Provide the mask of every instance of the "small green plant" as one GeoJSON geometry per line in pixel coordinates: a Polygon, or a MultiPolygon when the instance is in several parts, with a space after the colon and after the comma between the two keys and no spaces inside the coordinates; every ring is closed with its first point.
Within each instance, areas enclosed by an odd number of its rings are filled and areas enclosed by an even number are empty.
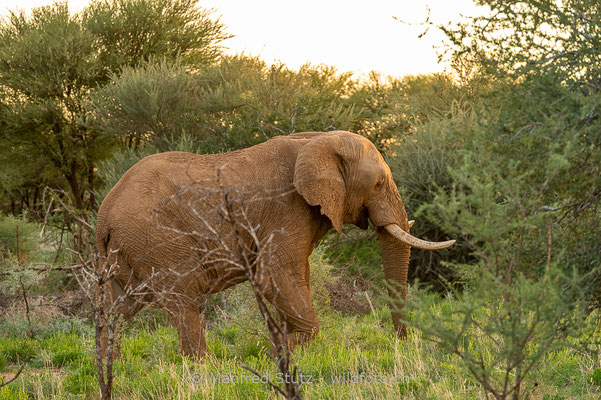
{"type": "Polygon", "coordinates": [[[31,359],[39,354],[39,348],[34,341],[21,338],[6,338],[4,339],[0,339],[0,352],[7,362],[14,364],[20,364],[27,360],[31,359]]]}
{"type": "Polygon", "coordinates": [[[0,400],[26,400],[30,398],[25,392],[21,391],[18,387],[8,385],[0,388],[0,400]]]}
{"type": "Polygon", "coordinates": [[[600,387],[601,387],[601,368],[595,368],[592,373],[591,375],[591,379],[594,384],[600,387]]]}
{"type": "Polygon", "coordinates": [[[98,384],[96,378],[96,374],[93,366],[91,362],[87,363],[84,363],[70,371],[68,373],[63,382],[63,386],[66,391],[72,394],[77,394],[75,395],[84,394],[90,396],[99,391],[98,384]]]}

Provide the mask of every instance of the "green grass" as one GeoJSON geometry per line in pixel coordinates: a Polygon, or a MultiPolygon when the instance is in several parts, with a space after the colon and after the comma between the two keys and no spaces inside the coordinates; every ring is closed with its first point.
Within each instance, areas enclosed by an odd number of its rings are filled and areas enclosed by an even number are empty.
{"type": "MultiPolygon", "coordinates": [[[[321,331],[308,345],[295,350],[291,363],[299,368],[304,383],[303,392],[307,399],[486,399],[483,389],[462,366],[457,356],[450,355],[436,344],[423,339],[419,331],[411,330],[407,341],[399,341],[394,334],[389,309],[375,298],[375,311],[364,315],[349,315],[332,310],[324,283],[332,281],[332,266],[324,259],[323,252],[319,251],[312,258],[312,295],[320,321],[321,331]]],[[[270,346],[251,291],[247,285],[240,285],[235,290],[219,295],[219,303],[211,310],[207,333],[207,342],[212,355],[203,364],[179,355],[177,334],[163,311],[144,309],[133,322],[124,326],[120,359],[114,364],[114,399],[233,399],[237,398],[266,399],[280,398],[274,390],[244,369],[243,364],[253,368],[262,376],[277,381],[280,375],[265,353],[270,346]]],[[[17,381],[0,389],[0,399],[93,399],[99,396],[94,363],[94,328],[85,320],[58,315],[32,314],[30,322],[20,313],[7,313],[0,321],[0,371],[2,379],[10,379],[26,359],[28,364],[17,381]]],[[[530,396],[533,400],[599,399],[601,395],[601,347],[587,352],[567,349],[550,354],[531,376],[537,384],[530,396]]],[[[454,298],[410,290],[409,299],[420,296],[435,315],[448,314],[453,307],[454,298]]],[[[470,345],[482,347],[485,357],[495,350],[483,341],[470,345]]]]}
{"type": "MultiPolygon", "coordinates": [[[[455,356],[447,355],[436,345],[422,339],[419,332],[411,331],[408,341],[400,341],[394,336],[388,310],[382,307],[373,314],[348,316],[331,310],[320,314],[321,332],[310,344],[294,351],[293,364],[298,366],[305,382],[303,390],[307,398],[358,399],[485,399],[483,390],[460,366],[455,356]]],[[[249,331],[241,321],[261,323],[250,306],[245,310],[242,306],[229,317],[215,323],[207,333],[207,341],[213,356],[204,363],[199,363],[179,355],[177,333],[171,326],[156,323],[154,319],[145,317],[125,329],[122,342],[122,357],[115,365],[114,395],[118,399],[187,399],[278,398],[274,390],[254,379],[241,365],[246,365],[277,381],[277,371],[263,351],[269,348],[265,330],[249,331]],[[226,383],[228,377],[237,383],[226,383]]],[[[24,358],[30,357],[29,364],[17,381],[0,390],[0,399],[37,398],[81,399],[96,398],[99,392],[93,361],[93,337],[74,333],[58,332],[36,341],[19,335],[0,338],[0,365],[6,377],[16,370],[24,358]]],[[[549,357],[536,374],[538,384],[531,399],[594,399],[600,396],[599,355],[582,353],[566,349],[549,357]]],[[[440,300],[431,307],[440,311],[450,299],[440,300]]],[[[241,287],[239,296],[247,289],[241,287]]]]}

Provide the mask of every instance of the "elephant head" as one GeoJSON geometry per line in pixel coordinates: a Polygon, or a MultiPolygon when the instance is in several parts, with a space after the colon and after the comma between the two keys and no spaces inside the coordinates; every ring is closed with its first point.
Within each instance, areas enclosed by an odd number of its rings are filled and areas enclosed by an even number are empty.
{"type": "Polygon", "coordinates": [[[409,233],[410,223],[390,170],[382,156],[371,142],[360,135],[337,131],[316,136],[301,149],[296,160],[294,176],[294,184],[297,190],[311,206],[320,206],[322,214],[328,217],[336,231],[340,232],[344,223],[354,224],[363,229],[368,228],[368,218],[375,227],[381,247],[385,276],[389,285],[393,325],[399,337],[404,338],[407,334],[401,310],[406,299],[406,290],[408,266],[411,247],[430,250],[444,248],[454,244],[454,240],[443,242],[430,242],[414,237],[409,233]]]}

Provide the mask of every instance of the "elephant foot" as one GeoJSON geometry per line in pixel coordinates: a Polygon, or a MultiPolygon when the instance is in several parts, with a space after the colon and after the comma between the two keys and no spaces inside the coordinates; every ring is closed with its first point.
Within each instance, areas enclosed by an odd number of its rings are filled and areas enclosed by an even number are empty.
{"type": "MultiPolygon", "coordinates": [[[[317,325],[313,330],[309,332],[305,331],[293,331],[286,334],[287,345],[289,353],[293,352],[295,348],[306,345],[316,336],[319,331],[319,327],[317,325]]],[[[270,339],[271,354],[277,358],[277,347],[274,342],[270,339]]],[[[280,343],[283,343],[283,338],[279,337],[280,343]]]]}
{"type": "Polygon", "coordinates": [[[198,309],[192,308],[181,308],[177,308],[168,310],[172,320],[178,332],[180,352],[183,355],[202,362],[209,354],[205,338],[203,325],[201,316],[198,309]]]}

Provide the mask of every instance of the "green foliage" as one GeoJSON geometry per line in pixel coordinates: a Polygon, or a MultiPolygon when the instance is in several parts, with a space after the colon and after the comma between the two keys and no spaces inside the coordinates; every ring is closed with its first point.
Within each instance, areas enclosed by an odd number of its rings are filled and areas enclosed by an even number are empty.
{"type": "Polygon", "coordinates": [[[368,230],[364,231],[352,226],[344,226],[342,233],[330,233],[324,240],[323,251],[336,267],[346,275],[359,276],[370,281],[381,284],[384,280],[380,247],[375,232],[368,230]]]}
{"type": "Polygon", "coordinates": [[[0,325],[0,335],[8,337],[17,337],[24,338],[31,336],[39,340],[59,334],[70,335],[68,334],[78,335],[82,337],[90,337],[93,333],[93,329],[89,326],[87,321],[81,318],[63,315],[45,316],[41,317],[38,315],[31,316],[31,323],[26,319],[25,315],[17,314],[17,315],[5,317],[0,325]]]}
{"type": "MultiPolygon", "coordinates": [[[[459,365],[496,398],[522,397],[531,395],[537,379],[532,374],[554,353],[591,338],[596,326],[583,322],[598,298],[601,269],[598,259],[601,220],[599,167],[601,160],[597,66],[587,65],[598,49],[584,49],[582,41],[574,36],[572,45],[561,36],[565,34],[577,35],[587,31],[593,44],[600,39],[598,18],[590,14],[598,7],[588,2],[515,2],[479,1],[492,7],[493,13],[444,30],[452,40],[454,61],[469,60],[476,65],[477,79],[487,79],[491,84],[483,86],[460,138],[460,146],[446,162],[446,173],[437,172],[434,179],[423,175],[422,180],[440,182],[434,193],[429,193],[417,213],[446,233],[461,240],[471,253],[467,259],[465,250],[450,263],[446,263],[465,285],[465,290],[454,294],[457,299],[447,311],[435,312],[417,298],[413,322],[427,338],[436,342],[447,352],[460,356],[459,365]],[[591,24],[583,27],[582,18],[591,24]]],[[[435,152],[432,159],[445,158],[445,152],[435,152]]],[[[437,168],[426,161],[425,173],[437,168]]],[[[571,374],[560,374],[566,379],[573,380],[571,374]]]]}
{"type": "Polygon", "coordinates": [[[91,357],[90,357],[71,365],[68,369],[67,375],[63,381],[63,386],[66,392],[73,394],[82,394],[88,397],[92,396],[99,391],[98,382],[96,379],[96,373],[93,361],[91,357]]]}
{"type": "Polygon", "coordinates": [[[109,82],[111,74],[120,73],[124,67],[137,65],[156,57],[170,61],[182,56],[188,65],[198,67],[215,60],[219,52],[218,42],[228,37],[223,31],[223,25],[208,18],[209,13],[200,9],[190,0],[173,1],[157,0],[112,0],[93,3],[80,14],[71,15],[65,2],[50,6],[35,8],[30,16],[23,12],[10,14],[0,27],[0,126],[0,167],[2,180],[0,191],[9,194],[13,213],[18,198],[32,209],[40,211],[40,204],[30,204],[31,194],[33,203],[38,203],[37,192],[46,185],[68,189],[76,209],[95,209],[96,169],[98,162],[108,157],[115,144],[113,136],[101,135],[87,123],[89,112],[86,108],[91,92],[109,82]]]}
{"type": "MultiPolygon", "coordinates": [[[[122,147],[137,149],[143,141],[153,143],[158,149],[167,150],[165,144],[171,138],[178,138],[184,133],[198,131],[202,122],[198,117],[206,107],[203,103],[201,88],[197,85],[195,77],[180,63],[170,64],[165,61],[159,62],[148,62],[136,67],[129,67],[122,70],[119,75],[112,75],[110,83],[97,91],[93,96],[93,102],[89,107],[94,113],[93,124],[100,133],[120,138],[123,143],[122,147]]],[[[197,137],[201,144],[204,138],[197,137]]]]}
{"type": "Polygon", "coordinates": [[[86,161],[85,152],[94,137],[76,121],[81,109],[78,99],[92,86],[101,67],[91,55],[94,51],[92,36],[82,28],[76,17],[71,16],[65,3],[57,3],[52,6],[36,8],[28,18],[25,14],[11,14],[0,29],[0,90],[3,94],[1,120],[4,127],[0,134],[3,161],[8,162],[7,169],[15,162],[32,161],[31,168],[35,170],[50,169],[53,177],[64,177],[69,183],[75,199],[83,209],[83,198],[77,179],[79,170],[86,161]]]}
{"type": "MultiPolygon", "coordinates": [[[[510,121],[514,123],[526,114],[544,116],[550,107],[543,103],[535,109],[531,98],[518,98],[510,91],[513,102],[505,102],[499,117],[483,111],[475,128],[479,128],[479,134],[466,136],[458,166],[448,169],[452,182],[438,189],[435,197],[418,212],[453,236],[463,239],[473,252],[474,260],[461,264],[452,264],[466,283],[468,289],[459,295],[454,308],[441,315],[424,312],[424,306],[414,322],[425,336],[441,344],[445,350],[460,355],[461,363],[487,391],[502,399],[513,393],[520,396],[530,392],[534,386],[531,371],[545,359],[548,353],[570,345],[569,337],[580,337],[588,326],[583,323],[585,306],[589,299],[586,283],[599,274],[598,268],[581,273],[563,257],[570,252],[559,229],[560,216],[546,211],[578,198],[581,182],[593,183],[582,171],[573,170],[575,137],[571,135],[560,136],[556,126],[566,123],[572,116],[545,119],[534,129],[519,135],[501,134],[499,128],[507,132],[510,121]],[[555,130],[555,141],[548,141],[549,128],[555,130]],[[576,175],[579,183],[567,185],[567,181],[573,182],[576,175]]],[[[588,218],[583,214],[574,218],[588,218]]]]}
{"type": "Polygon", "coordinates": [[[520,397],[532,391],[538,378],[531,372],[547,359],[549,354],[570,345],[567,335],[580,336],[586,325],[578,307],[566,302],[561,293],[562,287],[568,279],[564,276],[552,276],[536,281],[520,276],[508,284],[498,276],[481,268],[478,272],[484,276],[477,284],[473,283],[469,291],[457,295],[458,299],[443,313],[435,313],[423,306],[413,322],[422,332],[425,337],[438,343],[445,351],[460,356],[459,365],[473,374],[474,378],[490,393],[499,398],[506,398],[514,392],[520,397]]]}
{"type": "Polygon", "coordinates": [[[0,400],[26,400],[30,397],[24,392],[20,390],[13,385],[8,385],[0,388],[0,400]]]}
{"type": "Polygon", "coordinates": [[[368,80],[354,87],[349,101],[360,110],[359,116],[353,120],[352,127],[353,131],[369,138],[380,151],[394,153],[393,148],[406,137],[412,135],[420,125],[433,121],[444,119],[462,104],[468,97],[468,91],[455,83],[451,75],[445,74],[436,74],[412,76],[408,76],[401,78],[388,77],[384,78],[376,73],[371,73],[368,80]]]}
{"type": "MultiPolygon", "coordinates": [[[[318,398],[395,399],[399,398],[418,399],[428,398],[437,399],[486,399],[483,390],[459,366],[461,362],[457,355],[447,354],[442,347],[425,340],[419,332],[412,332],[407,341],[400,341],[394,336],[389,310],[377,309],[375,314],[360,316],[346,316],[324,308],[319,314],[322,331],[309,345],[294,350],[293,360],[304,375],[311,375],[313,383],[305,385],[303,392],[307,397],[318,398]],[[400,380],[387,383],[357,382],[361,374],[400,380]]],[[[227,318],[221,319],[207,331],[208,345],[215,357],[200,364],[184,357],[172,358],[177,351],[177,332],[171,327],[162,325],[151,329],[142,320],[124,332],[121,359],[116,361],[115,398],[139,399],[148,398],[241,398],[245,397],[275,399],[278,395],[265,384],[250,381],[242,384],[220,383],[210,380],[211,376],[223,375],[242,376],[249,373],[241,368],[241,362],[274,378],[276,370],[262,350],[270,347],[266,341],[258,341],[258,336],[240,334],[249,327],[227,308],[227,318]],[[222,337],[221,332],[236,332],[231,341],[222,337]]],[[[39,361],[34,360],[17,381],[3,389],[6,398],[54,397],[61,398],[88,398],[96,396],[99,390],[95,375],[93,356],[94,343],[92,336],[57,334],[36,343],[39,361]],[[63,366],[46,361],[71,348],[80,353],[63,366]]],[[[534,398],[593,398],[598,395],[598,386],[592,381],[590,373],[596,368],[597,353],[587,354],[567,348],[548,355],[543,368],[537,370],[537,389],[534,398]]],[[[456,308],[456,299],[427,295],[428,308],[440,318],[456,308]]],[[[25,340],[8,335],[1,338],[0,348],[22,346],[25,340]]],[[[494,355],[496,349],[493,344],[483,341],[478,347],[494,355]]],[[[4,371],[15,372],[19,365],[9,361],[4,371]]],[[[456,321],[449,327],[460,329],[462,321],[456,321]]]]}
{"type": "MultiPolygon", "coordinates": [[[[457,107],[453,109],[443,118],[436,118],[416,127],[416,132],[410,136],[403,137],[401,142],[393,147],[393,156],[389,156],[387,160],[404,201],[410,219],[417,220],[411,230],[412,235],[434,241],[448,240],[449,234],[438,224],[425,218],[418,217],[416,213],[421,205],[429,204],[433,201],[438,190],[445,192],[450,191],[454,183],[450,170],[461,163],[461,151],[465,141],[474,136],[479,128],[475,113],[471,110],[463,110],[457,107]]],[[[446,259],[462,262],[469,260],[469,247],[460,242],[447,249],[433,252],[413,249],[410,261],[410,281],[417,280],[433,285],[438,290],[443,290],[458,282],[457,269],[443,263],[446,259]]]]}
{"type": "Polygon", "coordinates": [[[351,82],[349,74],[338,75],[333,68],[304,66],[297,72],[281,66],[268,66],[254,57],[223,57],[219,64],[198,70],[189,70],[179,63],[149,62],[113,76],[110,84],[97,91],[92,104],[93,124],[99,132],[118,137],[123,144],[137,149],[144,142],[157,151],[171,150],[180,141],[195,142],[195,146],[185,145],[195,151],[205,153],[236,149],[256,144],[276,135],[292,133],[296,131],[339,129],[348,128],[355,115],[354,106],[346,101],[351,82]]]}
{"type": "Polygon", "coordinates": [[[594,384],[601,387],[601,368],[595,368],[592,373],[591,376],[591,380],[592,380],[594,384]]]}
{"type": "Polygon", "coordinates": [[[31,340],[15,338],[5,338],[0,340],[1,345],[0,350],[6,360],[12,364],[22,364],[26,360],[28,360],[36,356],[39,352],[39,348],[31,340]]]}
{"type": "Polygon", "coordinates": [[[77,363],[87,355],[87,350],[85,349],[80,336],[76,334],[61,334],[59,333],[45,339],[40,342],[40,346],[44,349],[44,353],[43,357],[45,364],[50,364],[56,367],[63,367],[75,363],[77,363]]]}
{"type": "Polygon", "coordinates": [[[29,222],[25,220],[11,216],[5,216],[0,213],[0,261],[4,258],[13,255],[24,261],[30,253],[35,252],[38,248],[39,239],[38,234],[39,229],[37,224],[29,222]]]}
{"type": "Polygon", "coordinates": [[[221,53],[220,42],[232,36],[224,32],[225,26],[218,21],[210,18],[212,12],[198,7],[195,0],[116,0],[108,1],[94,0],[83,12],[83,24],[96,38],[97,46],[100,50],[99,59],[114,72],[118,70],[115,66],[133,66],[157,56],[172,60],[181,57],[189,64],[196,66],[209,64],[217,60],[221,53]]]}
{"type": "Polygon", "coordinates": [[[551,0],[477,0],[476,5],[488,7],[491,11],[480,16],[467,18],[462,22],[441,27],[452,43],[451,52],[454,60],[466,55],[481,66],[486,73],[502,78],[508,76],[521,79],[526,75],[544,75],[553,76],[571,86],[581,88],[585,91],[599,91],[601,87],[601,68],[598,61],[601,50],[601,6],[598,1],[584,0],[570,0],[558,2],[551,0]]]}
{"type": "Polygon", "coordinates": [[[268,65],[257,58],[236,56],[222,59],[219,65],[208,68],[200,77],[203,86],[207,88],[207,97],[220,104],[218,98],[227,99],[230,111],[218,115],[226,121],[211,126],[215,133],[225,135],[229,148],[245,147],[260,142],[277,135],[306,131],[324,131],[336,129],[348,129],[357,112],[346,100],[354,83],[349,73],[338,74],[333,67],[305,65],[296,72],[282,65],[268,65]]]}
{"type": "Polygon", "coordinates": [[[331,309],[329,292],[327,288],[327,284],[332,284],[335,280],[332,274],[333,267],[326,255],[327,254],[321,246],[314,250],[309,259],[311,275],[310,277],[311,281],[311,297],[315,308],[317,312],[331,309]]]}

